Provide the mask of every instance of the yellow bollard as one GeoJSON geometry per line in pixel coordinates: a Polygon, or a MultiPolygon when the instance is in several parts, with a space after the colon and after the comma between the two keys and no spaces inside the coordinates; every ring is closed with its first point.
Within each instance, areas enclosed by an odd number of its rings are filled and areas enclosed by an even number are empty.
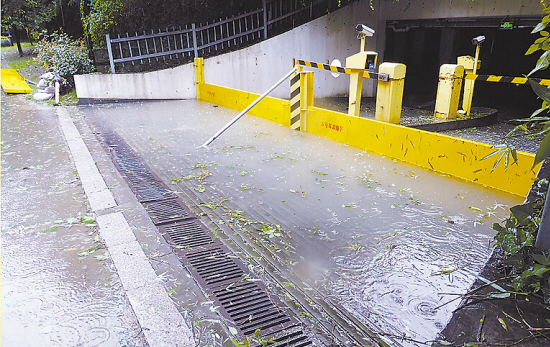
{"type": "MultiPolygon", "coordinates": [[[[474,86],[475,82],[474,80],[464,80],[464,90],[462,106],[462,111],[459,113],[465,114],[468,116],[470,115],[471,105],[473,97],[474,86]]],[[[481,61],[477,58],[469,56],[461,56],[457,58],[457,64],[463,66],[465,70],[466,75],[472,74],[476,74],[477,70],[481,65],[481,61]]],[[[479,55],[479,46],[477,46],[476,51],[476,57],[480,56],[479,55]]]]}
{"type": "Polygon", "coordinates": [[[202,58],[195,58],[194,61],[195,76],[196,92],[196,96],[197,100],[201,100],[200,85],[202,83],[204,83],[204,59],[202,58]]]}
{"type": "Polygon", "coordinates": [[[378,83],[378,87],[376,105],[375,119],[381,121],[394,124],[399,124],[402,107],[403,92],[404,86],[404,81],[406,73],[406,67],[404,64],[396,63],[382,63],[379,68],[379,74],[387,74],[389,78],[385,81],[379,79],[378,83]]]}
{"type": "Polygon", "coordinates": [[[363,80],[363,74],[365,67],[367,59],[367,52],[362,51],[358,53],[346,58],[346,68],[355,69],[350,75],[349,99],[348,110],[348,114],[351,116],[360,116],[360,107],[362,94],[363,80]]]}
{"type": "Polygon", "coordinates": [[[437,91],[435,110],[435,117],[449,119],[453,119],[457,117],[458,106],[460,98],[462,82],[462,79],[464,75],[464,67],[460,65],[445,64],[440,67],[438,90],[437,91]]]}

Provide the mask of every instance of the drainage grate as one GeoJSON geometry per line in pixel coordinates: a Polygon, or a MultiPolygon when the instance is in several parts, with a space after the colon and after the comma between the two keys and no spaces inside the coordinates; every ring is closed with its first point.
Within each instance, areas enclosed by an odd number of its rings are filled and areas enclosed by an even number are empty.
{"type": "Polygon", "coordinates": [[[214,240],[206,228],[174,194],[115,132],[109,131],[101,134],[104,142],[115,163],[133,191],[163,235],[176,249],[177,254],[207,295],[215,301],[221,316],[226,320],[228,325],[236,327],[242,336],[252,335],[259,329],[263,338],[269,336],[276,346],[300,347],[312,345],[311,339],[305,335],[297,319],[283,310],[284,304],[276,297],[270,295],[266,287],[256,279],[252,279],[251,274],[245,263],[238,258],[218,240],[214,240]]]}
{"type": "Polygon", "coordinates": [[[312,345],[312,341],[308,337],[304,335],[302,331],[293,331],[295,332],[286,333],[279,337],[269,339],[276,342],[273,344],[269,344],[269,346],[274,347],[302,347],[312,345]]]}
{"type": "Polygon", "coordinates": [[[221,247],[218,247],[187,254],[186,257],[189,263],[191,272],[195,273],[205,289],[213,288],[219,286],[230,284],[242,278],[249,273],[242,262],[236,263],[234,255],[230,254],[227,250],[221,247]]]}
{"type": "Polygon", "coordinates": [[[136,185],[133,187],[135,192],[137,195],[139,201],[143,203],[154,201],[174,198],[175,194],[170,190],[162,185],[154,182],[146,183],[147,184],[136,185]]]}
{"type": "Polygon", "coordinates": [[[265,288],[261,288],[256,282],[246,282],[242,284],[232,285],[211,291],[211,298],[214,298],[219,304],[219,311],[231,318],[237,328],[245,335],[253,335],[256,330],[260,330],[262,337],[298,324],[297,322],[274,304],[272,300],[266,292],[265,288]]]}
{"type": "MultiPolygon", "coordinates": [[[[194,216],[185,208],[181,205],[177,199],[173,199],[171,200],[167,200],[145,203],[144,204],[145,208],[152,220],[156,225],[187,218],[194,218],[194,216]]],[[[161,188],[165,189],[164,187],[161,188]]]]}
{"type": "Polygon", "coordinates": [[[144,171],[148,170],[146,168],[141,162],[138,158],[128,158],[128,156],[122,156],[124,157],[118,159],[117,162],[118,166],[124,171],[130,172],[135,170],[136,171],[144,171]]]}
{"type": "Polygon", "coordinates": [[[145,182],[157,182],[160,184],[155,176],[147,171],[127,171],[129,172],[125,172],[125,176],[133,185],[137,185],[142,184],[145,182]]]}
{"type": "Polygon", "coordinates": [[[159,226],[160,231],[166,233],[174,245],[183,250],[193,250],[197,248],[211,245],[215,243],[213,239],[205,229],[202,224],[194,220],[185,220],[162,226],[159,226]]]}

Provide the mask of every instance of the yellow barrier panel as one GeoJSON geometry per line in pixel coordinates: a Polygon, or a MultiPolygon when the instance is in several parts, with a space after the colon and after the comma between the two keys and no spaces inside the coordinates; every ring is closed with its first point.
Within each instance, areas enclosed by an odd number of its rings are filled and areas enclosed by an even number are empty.
{"type": "MultiPolygon", "coordinates": [[[[199,89],[200,87],[200,96],[199,100],[216,104],[220,106],[242,111],[261,95],[206,83],[197,83],[199,89]]],[[[267,96],[249,111],[250,114],[273,121],[286,126],[290,126],[290,101],[267,96]]]]}
{"type": "Polygon", "coordinates": [[[12,69],[1,69],[1,81],[2,87],[6,93],[32,93],[32,90],[29,85],[25,82],[25,78],[20,75],[16,70],[12,69]]]}
{"type": "MultiPolygon", "coordinates": [[[[535,154],[517,152],[518,164],[511,164],[505,172],[503,162],[491,173],[496,158],[480,159],[495,151],[490,145],[411,128],[348,115],[311,106],[308,107],[307,132],[326,137],[335,141],[434,171],[520,196],[526,196],[541,165],[531,170],[535,154]]],[[[200,100],[236,110],[243,110],[260,95],[205,83],[197,83],[200,90],[200,100]]],[[[286,126],[290,126],[290,101],[271,97],[267,97],[250,110],[251,114],[273,121],[286,126]]]]}
{"type": "Polygon", "coordinates": [[[490,145],[421,130],[381,122],[365,118],[351,117],[346,114],[313,107],[308,110],[307,127],[309,133],[315,134],[371,152],[463,179],[472,182],[524,197],[526,196],[541,165],[531,170],[534,159],[534,154],[518,152],[518,164],[510,165],[505,172],[503,162],[491,173],[496,158],[481,160],[485,156],[495,151],[490,145]]]}

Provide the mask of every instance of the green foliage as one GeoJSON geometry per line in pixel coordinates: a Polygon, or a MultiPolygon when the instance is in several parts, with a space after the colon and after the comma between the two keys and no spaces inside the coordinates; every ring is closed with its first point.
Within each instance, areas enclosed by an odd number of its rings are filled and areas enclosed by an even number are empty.
{"type": "Polygon", "coordinates": [[[66,35],[55,32],[51,35],[43,34],[36,47],[37,56],[36,61],[42,64],[45,69],[54,73],[62,77],[65,84],[74,85],[74,75],[90,73],[95,69],[91,60],[89,59],[87,50],[82,41],[73,40],[66,35]]]}
{"type": "Polygon", "coordinates": [[[525,54],[529,55],[540,50],[544,51],[541,56],[538,60],[535,67],[527,76],[530,76],[536,72],[542,70],[546,69],[550,64],[550,33],[544,30],[550,22],[550,6],[543,3],[544,8],[543,11],[546,14],[538,25],[533,29],[532,34],[539,33],[541,37],[535,40],[535,41],[530,47],[525,54]]]}
{"type": "Polygon", "coordinates": [[[498,232],[495,237],[497,244],[501,246],[505,254],[506,258],[505,263],[510,266],[514,277],[512,284],[516,291],[520,291],[532,293],[541,293],[544,297],[545,303],[550,303],[550,252],[535,249],[534,245],[540,222],[546,192],[548,184],[548,180],[541,180],[537,182],[537,189],[538,197],[534,202],[516,206],[510,209],[511,213],[509,218],[504,221],[503,225],[496,223],[492,227],[498,232]]]}
{"type": "Polygon", "coordinates": [[[510,163],[510,159],[513,159],[513,164],[517,164],[517,151],[514,147],[510,145],[505,143],[506,144],[496,145],[492,147],[497,150],[484,157],[480,160],[485,160],[496,155],[500,154],[500,156],[495,163],[492,168],[491,172],[493,172],[502,160],[504,157],[505,161],[505,169],[508,169],[510,163]]]}
{"type": "MultiPolygon", "coordinates": [[[[256,329],[252,336],[248,336],[245,340],[241,341],[236,340],[235,338],[230,338],[234,346],[239,347],[262,346],[266,346],[277,343],[276,341],[270,340],[260,336],[260,329],[256,329]]],[[[237,329],[230,327],[229,329],[232,335],[235,336],[237,335],[237,329]]]]}
{"type": "MultiPolygon", "coordinates": [[[[507,137],[519,130],[525,131],[529,129],[535,129],[538,131],[530,136],[536,137],[545,135],[537,151],[533,167],[540,163],[550,156],[550,117],[548,113],[550,110],[550,89],[532,80],[528,80],[533,90],[542,101],[542,107],[533,112],[530,118],[522,120],[522,124],[517,126],[507,137]]],[[[550,33],[545,30],[550,22],[550,3],[547,4],[545,1],[541,1],[545,15],[537,26],[533,29],[532,34],[538,33],[541,36],[535,40],[525,54],[528,55],[541,51],[543,52],[539,58],[535,66],[527,76],[528,77],[539,71],[544,70],[550,66],[550,33]]]]}
{"type": "Polygon", "coordinates": [[[81,2],[81,14],[84,31],[89,38],[96,44],[100,45],[104,42],[105,36],[117,23],[120,18],[125,7],[121,0],[92,0],[89,12],[88,14],[85,13],[84,6],[84,2],[81,2]]]}
{"type": "Polygon", "coordinates": [[[4,0],[1,7],[2,21],[2,25],[13,26],[20,28],[25,28],[31,32],[37,32],[48,22],[55,16],[56,10],[55,2],[48,0],[4,0]]]}

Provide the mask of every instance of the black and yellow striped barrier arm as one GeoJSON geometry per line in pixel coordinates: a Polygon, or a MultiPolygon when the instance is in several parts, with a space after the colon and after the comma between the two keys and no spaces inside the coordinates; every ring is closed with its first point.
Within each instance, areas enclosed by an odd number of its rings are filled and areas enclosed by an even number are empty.
{"type": "MultiPolygon", "coordinates": [[[[348,74],[356,73],[358,70],[357,69],[353,69],[342,67],[332,66],[332,65],[313,62],[301,60],[296,60],[295,63],[297,65],[304,66],[312,68],[320,69],[337,73],[348,74]]],[[[371,79],[375,79],[383,81],[388,81],[390,75],[383,73],[379,73],[369,72],[365,70],[359,70],[359,71],[363,71],[363,78],[371,79]]]]}
{"type": "Polygon", "coordinates": [[[467,74],[464,78],[467,80],[472,80],[476,81],[489,82],[505,83],[514,84],[526,84],[530,80],[544,86],[550,86],[550,79],[540,79],[536,78],[516,77],[502,76],[490,75],[481,75],[467,74]]]}

